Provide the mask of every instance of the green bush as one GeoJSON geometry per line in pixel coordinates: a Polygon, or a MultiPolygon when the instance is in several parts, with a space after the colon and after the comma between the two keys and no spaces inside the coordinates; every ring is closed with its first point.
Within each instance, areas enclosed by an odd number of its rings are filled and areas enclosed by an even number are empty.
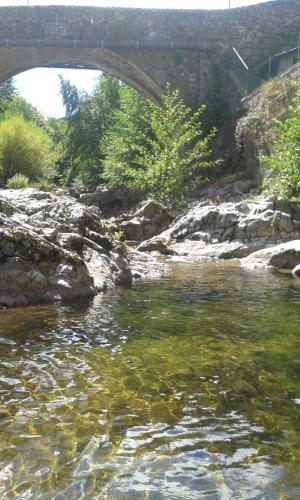
{"type": "Polygon", "coordinates": [[[262,160],[265,167],[264,177],[266,185],[289,199],[300,196],[300,85],[297,83],[295,97],[293,100],[293,106],[290,107],[290,117],[283,121],[277,120],[275,123],[275,130],[277,137],[273,145],[273,153],[269,156],[262,156],[262,160]]]}
{"type": "Polygon", "coordinates": [[[104,141],[106,157],[104,161],[104,176],[110,186],[125,186],[141,190],[149,193],[157,199],[172,208],[178,208],[186,197],[190,195],[192,190],[200,185],[203,181],[206,169],[211,167],[216,163],[209,160],[210,151],[209,144],[215,130],[203,136],[200,120],[204,107],[200,107],[197,113],[192,113],[180,97],[178,91],[174,91],[168,86],[162,98],[162,106],[157,106],[151,102],[143,100],[130,88],[121,97],[121,105],[115,116],[115,123],[108,132],[104,141]]]}
{"type": "Polygon", "coordinates": [[[53,147],[53,143],[45,131],[33,123],[25,121],[22,116],[12,116],[0,122],[0,177],[3,183],[5,183],[16,174],[23,174],[31,181],[46,177],[50,177],[54,174],[53,167],[56,155],[53,147]]]}
{"type": "Polygon", "coordinates": [[[20,189],[28,187],[29,181],[28,177],[27,177],[22,174],[15,174],[14,176],[9,179],[8,180],[6,184],[7,188],[12,189],[20,189]]]}

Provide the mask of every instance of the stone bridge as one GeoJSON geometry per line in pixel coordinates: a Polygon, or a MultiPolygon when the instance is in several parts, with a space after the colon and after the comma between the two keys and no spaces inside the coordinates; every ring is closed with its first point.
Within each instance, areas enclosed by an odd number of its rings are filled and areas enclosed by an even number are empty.
{"type": "Polygon", "coordinates": [[[235,86],[231,84],[246,81],[246,69],[233,50],[233,46],[250,70],[272,53],[296,46],[300,29],[300,0],[274,0],[258,5],[222,11],[192,10],[158,10],[88,7],[47,6],[41,7],[0,7],[0,82],[23,71],[36,67],[57,67],[90,68],[104,70],[134,87],[143,94],[157,102],[166,81],[179,89],[187,102],[194,107],[205,100],[209,91],[216,82],[229,92],[236,93],[235,86]]]}

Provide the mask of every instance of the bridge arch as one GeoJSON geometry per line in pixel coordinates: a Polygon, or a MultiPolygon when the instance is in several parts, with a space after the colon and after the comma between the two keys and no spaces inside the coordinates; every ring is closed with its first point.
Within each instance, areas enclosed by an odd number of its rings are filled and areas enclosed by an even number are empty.
{"type": "Polygon", "coordinates": [[[107,49],[85,48],[73,49],[61,47],[44,47],[40,49],[36,47],[0,47],[0,81],[4,81],[25,71],[38,67],[47,67],[91,69],[104,71],[135,88],[140,94],[158,103],[163,89],[144,71],[131,61],[107,49]]]}

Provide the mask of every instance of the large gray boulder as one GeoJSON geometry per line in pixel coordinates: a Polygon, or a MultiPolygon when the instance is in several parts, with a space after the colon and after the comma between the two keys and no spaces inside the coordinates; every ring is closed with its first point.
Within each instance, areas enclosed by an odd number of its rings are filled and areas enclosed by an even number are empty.
{"type": "Polygon", "coordinates": [[[180,255],[207,256],[214,258],[243,258],[248,255],[267,246],[273,246],[279,243],[300,238],[300,214],[294,210],[292,205],[288,201],[279,199],[275,197],[270,197],[262,200],[242,200],[238,202],[229,202],[218,204],[208,200],[196,204],[183,216],[178,219],[171,227],[159,235],[145,241],[137,248],[141,251],[156,251],[167,254],[166,248],[180,255]]]}
{"type": "Polygon", "coordinates": [[[124,233],[126,239],[129,240],[142,241],[160,233],[168,227],[172,219],[170,212],[162,205],[155,201],[150,199],[141,203],[131,218],[120,223],[119,227],[124,233]]]}
{"type": "Polygon", "coordinates": [[[242,266],[250,268],[264,268],[293,269],[300,263],[300,239],[281,244],[255,252],[245,258],[241,262],[242,266]]]}
{"type": "Polygon", "coordinates": [[[116,187],[117,188],[102,189],[98,189],[93,193],[84,194],[80,195],[80,201],[87,206],[97,207],[105,218],[120,215],[134,208],[137,204],[143,200],[144,196],[142,192],[126,188],[116,187]]]}
{"type": "Polygon", "coordinates": [[[0,190],[0,306],[12,306],[47,301],[68,300],[95,294],[97,291],[112,287],[118,284],[131,282],[131,274],[126,256],[121,249],[109,239],[104,222],[86,207],[73,198],[64,193],[52,194],[29,188],[18,190],[0,190]]]}

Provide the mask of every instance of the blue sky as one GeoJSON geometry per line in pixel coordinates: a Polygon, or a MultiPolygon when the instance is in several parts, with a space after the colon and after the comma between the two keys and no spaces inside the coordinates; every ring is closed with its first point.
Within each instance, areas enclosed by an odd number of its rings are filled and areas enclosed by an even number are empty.
{"type": "MultiPolygon", "coordinates": [[[[37,68],[21,74],[15,78],[15,82],[20,94],[33,104],[46,116],[50,116],[59,117],[64,115],[64,111],[59,94],[59,80],[58,75],[61,74],[79,87],[87,91],[91,91],[100,73],[98,71],[84,70],[63,70],[37,68]]],[[[0,0],[0,6],[27,5],[28,1],[30,5],[80,5],[132,7],[149,8],[221,9],[229,8],[229,0],[123,0],[51,0],[0,0]]],[[[230,0],[231,8],[260,3],[262,0],[230,0]]]]}

